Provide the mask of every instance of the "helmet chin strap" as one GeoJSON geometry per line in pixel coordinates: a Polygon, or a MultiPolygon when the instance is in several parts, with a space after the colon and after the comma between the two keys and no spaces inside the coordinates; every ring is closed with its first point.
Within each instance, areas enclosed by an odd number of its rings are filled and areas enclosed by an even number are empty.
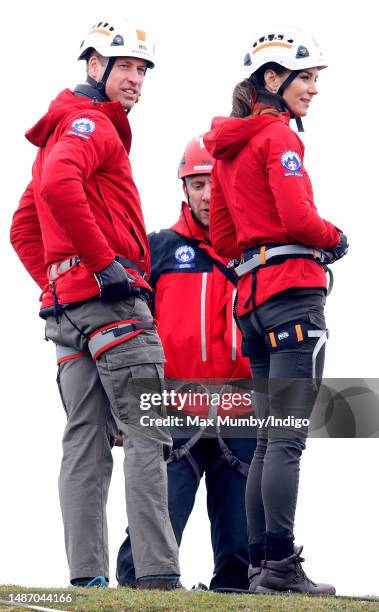
{"type": "Polygon", "coordinates": [[[281,85],[277,93],[271,92],[264,87],[256,83],[253,73],[248,79],[253,86],[257,93],[256,101],[272,106],[281,112],[288,111],[291,117],[295,119],[298,131],[300,132],[304,132],[303,124],[300,117],[294,117],[294,116],[287,103],[283,97],[283,93],[286,88],[296,77],[300,71],[292,71],[285,81],[281,85]]]}
{"type": "Polygon", "coordinates": [[[116,60],[116,57],[109,57],[107,65],[105,71],[100,81],[97,81],[91,77],[92,76],[87,75],[87,82],[98,89],[102,96],[108,101],[110,101],[106,93],[106,84],[108,79],[116,60]]]}
{"type": "MultiPolygon", "coordinates": [[[[191,205],[189,197],[187,193],[187,203],[189,207],[191,215],[195,221],[197,223],[203,228],[207,230],[209,230],[209,226],[208,225],[204,225],[201,221],[197,216],[194,211],[191,205]]],[[[184,219],[188,228],[189,229],[187,221],[184,214],[184,219]]],[[[182,205],[182,212],[183,210],[183,203],[182,205]]]]}
{"type": "MultiPolygon", "coordinates": [[[[278,96],[282,97],[285,90],[292,82],[298,75],[300,72],[300,70],[293,70],[283,82],[279,88],[277,94],[278,96]]],[[[294,116],[290,110],[290,113],[291,117],[295,119],[298,131],[300,132],[304,132],[304,129],[301,118],[297,116],[295,117],[294,116]]]]}
{"type": "Polygon", "coordinates": [[[279,96],[279,95],[268,90],[255,85],[255,88],[257,93],[255,101],[266,105],[271,106],[281,112],[285,112],[286,111],[291,112],[283,97],[279,96]]]}

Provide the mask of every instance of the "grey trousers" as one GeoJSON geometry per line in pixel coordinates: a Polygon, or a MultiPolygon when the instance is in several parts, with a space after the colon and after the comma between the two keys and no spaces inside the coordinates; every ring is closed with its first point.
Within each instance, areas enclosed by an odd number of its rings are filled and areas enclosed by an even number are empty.
{"type": "MultiPolygon", "coordinates": [[[[166,459],[173,443],[167,428],[155,425],[154,418],[160,415],[153,409],[141,411],[138,396],[130,391],[131,383],[137,384],[142,391],[161,391],[162,385],[164,356],[160,340],[155,330],[146,330],[137,336],[106,351],[95,363],[89,354],[59,364],[57,381],[67,418],[63,441],[63,456],[59,480],[59,491],[64,527],[66,549],[71,579],[101,575],[109,577],[106,505],[112,470],[112,438],[120,429],[126,436],[124,469],[127,512],[137,579],[144,576],[179,575],[178,549],[168,513],[166,459]],[[141,426],[141,415],[152,417],[150,426],[141,426]],[[142,389],[146,383],[149,389],[142,389]]],[[[123,320],[151,320],[150,312],[145,302],[138,298],[129,298],[123,301],[108,303],[94,300],[68,310],[59,317],[58,322],[51,315],[46,322],[46,337],[57,344],[71,347],[79,351],[87,351],[88,335],[93,331],[111,323],[123,320]]]]}

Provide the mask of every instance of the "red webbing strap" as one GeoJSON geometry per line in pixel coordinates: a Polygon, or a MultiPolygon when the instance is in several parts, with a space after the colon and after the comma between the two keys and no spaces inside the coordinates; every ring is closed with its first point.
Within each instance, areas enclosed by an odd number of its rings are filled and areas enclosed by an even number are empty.
{"type": "Polygon", "coordinates": [[[57,363],[58,365],[65,362],[82,357],[89,354],[87,351],[81,352],[76,349],[72,347],[65,346],[56,344],[56,351],[57,363]]]}
{"type": "Polygon", "coordinates": [[[125,320],[109,324],[91,333],[88,348],[94,360],[97,360],[104,352],[117,345],[129,340],[148,329],[154,329],[156,326],[156,321],[125,320]]]}

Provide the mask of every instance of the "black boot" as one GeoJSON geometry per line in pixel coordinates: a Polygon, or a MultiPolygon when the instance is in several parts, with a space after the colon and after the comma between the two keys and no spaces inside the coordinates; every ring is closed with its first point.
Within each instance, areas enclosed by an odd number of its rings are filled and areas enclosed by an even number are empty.
{"type": "Polygon", "coordinates": [[[298,547],[294,547],[294,554],[286,558],[279,561],[269,560],[262,561],[262,571],[259,579],[259,583],[255,591],[256,594],[270,593],[275,594],[282,592],[291,592],[307,594],[313,596],[333,596],[337,593],[333,585],[327,584],[316,584],[306,576],[301,564],[305,560],[300,557],[303,546],[298,547]]]}

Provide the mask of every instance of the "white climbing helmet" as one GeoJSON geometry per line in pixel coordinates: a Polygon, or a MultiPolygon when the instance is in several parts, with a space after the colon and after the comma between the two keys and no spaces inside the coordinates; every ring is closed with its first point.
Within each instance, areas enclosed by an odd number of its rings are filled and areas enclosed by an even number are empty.
{"type": "Polygon", "coordinates": [[[260,67],[269,62],[274,62],[290,70],[300,70],[308,68],[315,68],[322,69],[327,67],[327,63],[317,42],[312,36],[295,27],[289,26],[270,26],[263,29],[254,37],[249,49],[244,58],[244,65],[247,77],[256,72],[260,67]]]}
{"type": "Polygon", "coordinates": [[[147,67],[154,68],[154,56],[155,50],[154,45],[147,35],[145,31],[137,29],[126,18],[118,18],[99,21],[93,25],[80,45],[80,54],[77,60],[87,59],[89,50],[94,49],[104,57],[131,57],[145,60],[147,67]]]}

